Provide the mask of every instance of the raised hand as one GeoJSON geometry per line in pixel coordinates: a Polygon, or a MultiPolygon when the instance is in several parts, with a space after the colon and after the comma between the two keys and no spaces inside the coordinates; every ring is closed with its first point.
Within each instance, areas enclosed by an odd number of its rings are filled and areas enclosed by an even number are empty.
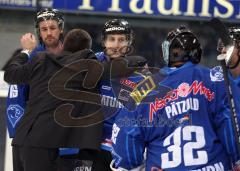
{"type": "Polygon", "coordinates": [[[35,49],[37,45],[37,41],[35,37],[32,33],[27,33],[23,35],[20,40],[22,48],[25,50],[28,50],[29,52],[30,54],[34,48],[35,49]]]}

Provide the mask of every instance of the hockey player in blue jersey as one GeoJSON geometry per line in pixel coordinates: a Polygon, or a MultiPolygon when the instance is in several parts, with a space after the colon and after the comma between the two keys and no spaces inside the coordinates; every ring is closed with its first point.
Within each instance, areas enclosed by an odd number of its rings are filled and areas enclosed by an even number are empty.
{"type": "MultiPolygon", "coordinates": [[[[128,170],[136,168],[143,164],[143,157],[145,148],[147,152],[146,159],[146,171],[184,171],[188,170],[195,171],[200,171],[213,170],[224,171],[231,170],[239,160],[239,155],[233,130],[228,101],[226,95],[223,76],[220,70],[207,68],[198,64],[201,58],[202,50],[197,37],[185,26],[181,26],[169,33],[166,40],[163,44],[163,49],[164,59],[168,66],[160,70],[158,74],[151,76],[158,88],[154,91],[159,91],[163,85],[171,88],[171,90],[152,99],[152,103],[145,103],[144,98],[135,111],[131,112],[124,108],[117,116],[113,125],[112,138],[114,159],[111,166],[113,170],[128,170]],[[166,79],[158,79],[158,75],[164,75],[166,79]]],[[[235,169],[240,169],[236,166],[235,169]]]]}
{"type": "MultiPolygon", "coordinates": [[[[240,27],[234,26],[228,28],[229,35],[233,42],[235,47],[232,53],[232,55],[225,56],[225,58],[226,64],[227,64],[231,74],[230,76],[234,76],[232,77],[237,78],[239,75],[240,77],[240,56],[239,52],[240,46],[240,27]]],[[[220,55],[228,53],[227,52],[227,50],[223,44],[220,38],[218,43],[217,50],[217,51],[221,53],[220,55]]]]}
{"type": "MultiPolygon", "coordinates": [[[[104,171],[110,170],[110,163],[112,159],[111,153],[112,149],[112,143],[111,139],[112,129],[112,125],[114,121],[115,116],[117,116],[120,110],[123,106],[123,103],[121,103],[121,99],[123,102],[126,94],[134,89],[139,81],[143,79],[144,75],[141,73],[134,73],[131,77],[119,79],[117,84],[120,84],[126,88],[119,91],[117,95],[113,90],[112,84],[113,84],[112,80],[106,80],[101,81],[100,85],[100,89],[102,98],[102,104],[105,117],[103,135],[101,149],[102,147],[102,156],[100,157],[103,167],[98,170],[106,170],[104,171]]],[[[127,56],[132,49],[133,33],[132,29],[127,21],[123,19],[113,19],[106,22],[102,31],[102,44],[104,48],[104,52],[95,53],[99,61],[104,62],[124,57],[128,62],[130,59],[136,58],[135,63],[129,63],[129,66],[135,67],[139,66],[140,67],[146,65],[146,59],[139,57],[127,56]]]]}
{"type": "Polygon", "coordinates": [[[230,54],[227,59],[227,51],[220,39],[219,41],[217,49],[221,54],[219,55],[225,55],[225,60],[229,70],[230,71],[228,76],[230,81],[230,84],[233,92],[233,97],[237,115],[238,115],[239,120],[238,123],[240,122],[240,80],[240,38],[240,27],[233,26],[228,29],[230,37],[233,40],[235,48],[234,49],[231,56],[230,54]]]}

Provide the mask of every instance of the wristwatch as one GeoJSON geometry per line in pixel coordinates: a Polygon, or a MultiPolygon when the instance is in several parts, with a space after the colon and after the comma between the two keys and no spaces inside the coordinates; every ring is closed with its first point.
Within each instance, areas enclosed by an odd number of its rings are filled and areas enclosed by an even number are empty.
{"type": "Polygon", "coordinates": [[[23,53],[24,53],[28,55],[29,58],[30,54],[30,50],[26,49],[24,49],[20,52],[23,53]]]}

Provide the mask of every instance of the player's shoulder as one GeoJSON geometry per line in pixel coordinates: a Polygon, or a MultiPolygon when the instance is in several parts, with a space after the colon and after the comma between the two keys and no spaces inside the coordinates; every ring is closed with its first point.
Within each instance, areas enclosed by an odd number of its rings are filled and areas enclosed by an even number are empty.
{"type": "Polygon", "coordinates": [[[215,66],[211,68],[201,65],[197,64],[199,65],[196,65],[195,69],[199,71],[199,73],[202,73],[205,77],[207,79],[212,82],[220,82],[224,81],[223,70],[221,66],[215,66]]]}

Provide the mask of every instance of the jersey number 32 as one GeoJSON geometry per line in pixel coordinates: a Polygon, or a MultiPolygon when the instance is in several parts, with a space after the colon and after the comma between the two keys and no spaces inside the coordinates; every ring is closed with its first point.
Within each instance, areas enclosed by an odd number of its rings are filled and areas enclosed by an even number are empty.
{"type": "Polygon", "coordinates": [[[178,167],[183,161],[184,165],[185,166],[189,166],[205,164],[208,162],[208,156],[206,151],[199,149],[204,149],[205,143],[206,143],[205,138],[204,131],[203,127],[199,126],[186,126],[184,127],[179,127],[171,134],[164,140],[163,145],[165,147],[167,147],[168,152],[161,155],[162,167],[162,169],[178,167]],[[181,143],[186,142],[185,145],[181,143]]]}

